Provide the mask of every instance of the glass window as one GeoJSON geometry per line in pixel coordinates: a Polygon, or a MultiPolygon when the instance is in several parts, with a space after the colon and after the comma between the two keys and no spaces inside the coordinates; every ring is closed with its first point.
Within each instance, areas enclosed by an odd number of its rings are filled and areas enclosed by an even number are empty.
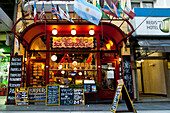
{"type": "Polygon", "coordinates": [[[143,2],[143,8],[153,8],[153,2],[143,2]]]}
{"type": "Polygon", "coordinates": [[[115,79],[115,63],[102,63],[102,87],[103,89],[107,89],[114,90],[115,86],[115,82],[116,84],[115,79]]]}
{"type": "Polygon", "coordinates": [[[140,8],[140,2],[131,2],[131,6],[132,10],[134,8],[140,8]]]}

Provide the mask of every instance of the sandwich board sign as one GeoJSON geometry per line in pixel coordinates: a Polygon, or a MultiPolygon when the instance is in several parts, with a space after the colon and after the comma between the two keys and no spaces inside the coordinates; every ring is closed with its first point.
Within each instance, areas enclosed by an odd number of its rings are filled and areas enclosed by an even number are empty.
{"type": "Polygon", "coordinates": [[[132,112],[137,113],[133,105],[129,95],[124,84],[118,84],[117,87],[115,95],[113,101],[111,108],[111,110],[113,113],[117,113],[116,112],[118,105],[118,103],[120,99],[122,93],[123,98],[124,97],[126,105],[127,105],[128,111],[128,112],[132,112]]]}

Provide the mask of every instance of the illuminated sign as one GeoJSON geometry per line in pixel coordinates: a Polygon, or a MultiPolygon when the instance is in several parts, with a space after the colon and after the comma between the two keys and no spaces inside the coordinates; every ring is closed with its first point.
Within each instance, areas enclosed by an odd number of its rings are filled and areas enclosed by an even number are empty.
{"type": "Polygon", "coordinates": [[[54,48],[92,48],[94,47],[93,38],[94,37],[53,37],[53,41],[52,46],[54,48]]]}

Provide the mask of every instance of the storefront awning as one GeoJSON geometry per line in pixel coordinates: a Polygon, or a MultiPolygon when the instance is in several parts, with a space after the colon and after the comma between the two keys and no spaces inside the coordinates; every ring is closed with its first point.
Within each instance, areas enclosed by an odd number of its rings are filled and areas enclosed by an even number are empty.
{"type": "Polygon", "coordinates": [[[51,34],[52,30],[55,28],[57,29],[58,33],[57,35],[71,35],[71,31],[73,28],[76,29],[77,33],[76,35],[85,35],[89,34],[89,30],[92,28],[94,29],[95,33],[96,34],[100,34],[101,37],[106,37],[113,41],[116,44],[118,44],[121,40],[125,38],[125,35],[121,29],[116,26],[110,23],[102,23],[102,25],[98,25],[98,26],[92,24],[82,23],[73,24],[69,23],[63,23],[59,22],[61,23],[39,23],[31,25],[27,28],[25,29],[21,35],[21,40],[23,39],[26,43],[27,45],[25,46],[29,46],[34,39],[39,36],[46,34],[51,34]]]}
{"type": "Polygon", "coordinates": [[[170,41],[168,40],[138,40],[138,44],[142,47],[148,47],[148,50],[155,50],[157,52],[170,52],[170,41]]]}

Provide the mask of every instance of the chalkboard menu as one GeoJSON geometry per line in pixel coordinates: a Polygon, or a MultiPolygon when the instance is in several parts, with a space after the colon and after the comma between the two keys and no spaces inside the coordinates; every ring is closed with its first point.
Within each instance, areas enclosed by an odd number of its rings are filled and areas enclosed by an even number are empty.
{"type": "Polygon", "coordinates": [[[20,106],[21,105],[28,105],[29,104],[28,97],[28,92],[27,88],[15,88],[15,101],[16,105],[20,106]]]}
{"type": "Polygon", "coordinates": [[[9,74],[8,85],[7,100],[7,104],[10,103],[15,103],[15,88],[20,87],[21,87],[22,75],[22,65],[23,57],[22,55],[19,55],[15,56],[10,56],[10,65],[9,74]]]}
{"type": "Polygon", "coordinates": [[[123,66],[122,64],[123,68],[123,73],[124,83],[128,92],[131,99],[132,100],[134,100],[134,96],[133,81],[132,73],[131,64],[131,59],[130,55],[125,55],[127,56],[122,56],[122,60],[123,66]]]}
{"type": "Polygon", "coordinates": [[[74,103],[74,92],[73,88],[60,88],[60,105],[73,105],[74,103]]]}
{"type": "Polygon", "coordinates": [[[45,102],[46,98],[46,87],[29,87],[28,92],[29,101],[32,102],[45,102]]]}
{"type": "Polygon", "coordinates": [[[87,85],[84,85],[84,91],[85,93],[96,92],[97,90],[96,89],[96,85],[89,84],[85,84],[87,85]]]}
{"type": "Polygon", "coordinates": [[[118,84],[114,98],[111,108],[111,111],[115,112],[118,104],[121,92],[123,84],[118,84]]]}
{"type": "Polygon", "coordinates": [[[84,93],[84,89],[74,89],[74,105],[85,105],[84,93]]]}
{"type": "Polygon", "coordinates": [[[58,85],[53,86],[55,85],[51,86],[53,85],[49,85],[45,88],[47,89],[46,92],[46,96],[47,94],[46,99],[46,105],[60,105],[60,86],[58,85]]]}

